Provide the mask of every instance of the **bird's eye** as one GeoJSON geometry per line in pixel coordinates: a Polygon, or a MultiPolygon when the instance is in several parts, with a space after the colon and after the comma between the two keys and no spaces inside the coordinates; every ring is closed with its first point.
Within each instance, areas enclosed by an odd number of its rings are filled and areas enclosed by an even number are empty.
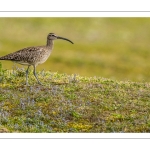
{"type": "Polygon", "coordinates": [[[49,34],[49,37],[55,37],[55,34],[49,34]]]}

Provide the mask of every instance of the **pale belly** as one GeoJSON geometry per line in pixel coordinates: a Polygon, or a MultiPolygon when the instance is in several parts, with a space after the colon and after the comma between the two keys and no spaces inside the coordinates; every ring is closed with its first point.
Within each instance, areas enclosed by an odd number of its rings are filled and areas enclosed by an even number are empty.
{"type": "Polygon", "coordinates": [[[48,52],[38,58],[38,60],[36,64],[37,65],[44,63],[49,57],[51,53],[51,52],[52,51],[48,52]]]}

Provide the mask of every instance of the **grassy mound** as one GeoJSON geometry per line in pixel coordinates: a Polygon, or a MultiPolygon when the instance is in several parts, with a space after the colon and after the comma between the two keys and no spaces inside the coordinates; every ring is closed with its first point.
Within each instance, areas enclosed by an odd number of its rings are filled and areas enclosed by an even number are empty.
{"type": "Polygon", "coordinates": [[[144,83],[125,81],[118,81],[100,77],[84,77],[77,75],[60,74],[56,72],[42,71],[38,72],[38,76],[43,85],[38,85],[30,69],[29,82],[30,86],[25,85],[25,69],[4,70],[0,66],[0,132],[48,132],[52,133],[59,132],[120,132],[150,132],[150,118],[149,114],[150,110],[150,83],[144,83]]]}

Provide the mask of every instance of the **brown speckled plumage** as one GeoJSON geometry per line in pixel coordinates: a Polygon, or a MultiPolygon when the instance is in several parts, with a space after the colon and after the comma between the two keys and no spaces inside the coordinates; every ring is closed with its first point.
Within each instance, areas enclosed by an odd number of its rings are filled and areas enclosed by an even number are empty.
{"type": "Polygon", "coordinates": [[[29,66],[28,67],[26,71],[26,83],[28,86],[28,70],[30,66],[33,66],[34,68],[34,72],[33,70],[34,75],[36,78],[39,84],[41,84],[36,75],[36,66],[43,63],[47,60],[51,53],[53,48],[53,44],[54,44],[53,40],[60,39],[66,40],[72,43],[73,45],[73,42],[65,38],[57,36],[53,33],[49,33],[47,37],[47,44],[45,46],[29,47],[22,49],[13,53],[11,53],[7,55],[0,57],[0,60],[8,60],[13,61],[20,64],[25,65],[29,66]]]}
{"type": "Polygon", "coordinates": [[[53,49],[48,46],[40,46],[36,47],[28,47],[15,52],[4,56],[2,57],[0,57],[0,60],[10,60],[23,65],[33,65],[37,66],[37,65],[45,62],[49,56],[52,50],[53,49]]]}

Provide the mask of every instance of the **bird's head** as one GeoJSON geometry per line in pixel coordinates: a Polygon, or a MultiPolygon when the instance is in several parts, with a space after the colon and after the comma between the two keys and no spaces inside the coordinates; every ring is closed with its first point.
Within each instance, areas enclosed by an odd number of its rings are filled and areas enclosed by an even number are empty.
{"type": "Polygon", "coordinates": [[[60,39],[68,41],[73,44],[74,44],[72,41],[66,38],[61,37],[56,35],[53,33],[49,33],[47,37],[47,40],[53,40],[60,39]]]}

